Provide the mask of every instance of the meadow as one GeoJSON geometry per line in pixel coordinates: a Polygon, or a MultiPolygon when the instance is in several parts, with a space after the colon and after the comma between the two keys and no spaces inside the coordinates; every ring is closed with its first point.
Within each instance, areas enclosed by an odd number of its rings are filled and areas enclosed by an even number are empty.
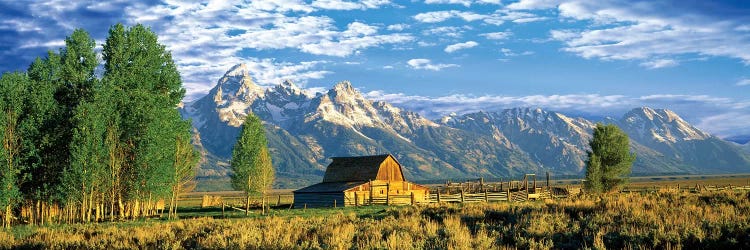
{"type": "MultiPolygon", "coordinates": [[[[248,219],[238,211],[227,211],[224,217],[199,217],[175,221],[153,220],[114,223],[37,226],[18,226],[8,231],[0,231],[0,248],[40,249],[132,249],[136,248],[161,249],[201,248],[206,249],[516,249],[621,249],[625,248],[656,249],[700,248],[707,249],[750,249],[750,193],[743,191],[684,192],[671,189],[663,189],[657,192],[637,193],[618,193],[605,196],[583,196],[564,199],[514,203],[504,202],[494,203],[439,204],[393,207],[373,206],[354,208],[300,209],[274,208],[267,217],[254,212],[248,219]]],[[[208,211],[191,211],[195,214],[208,211]]]]}

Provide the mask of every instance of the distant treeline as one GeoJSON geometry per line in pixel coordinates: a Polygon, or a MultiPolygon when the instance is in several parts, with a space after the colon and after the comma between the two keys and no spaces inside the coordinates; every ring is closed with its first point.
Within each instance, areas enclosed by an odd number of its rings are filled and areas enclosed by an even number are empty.
{"type": "Polygon", "coordinates": [[[131,219],[155,214],[158,200],[167,200],[171,217],[176,197],[184,184],[192,179],[199,156],[190,143],[190,123],[180,118],[177,107],[184,95],[180,76],[170,54],[150,29],[141,25],[128,27],[118,24],[111,27],[102,52],[104,71],[96,75],[100,62],[95,51],[95,42],[85,30],[78,29],[65,39],[65,47],[56,52],[50,50],[46,57],[36,59],[25,72],[5,72],[0,79],[0,205],[4,227],[19,223],[65,223],[131,219]]]}

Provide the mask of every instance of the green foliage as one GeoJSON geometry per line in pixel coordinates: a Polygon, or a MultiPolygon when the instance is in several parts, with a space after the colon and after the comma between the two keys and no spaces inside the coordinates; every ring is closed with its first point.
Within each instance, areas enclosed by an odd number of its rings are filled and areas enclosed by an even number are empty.
{"type": "Polygon", "coordinates": [[[116,100],[119,112],[121,133],[119,140],[124,147],[123,177],[129,186],[125,188],[129,197],[140,199],[148,197],[168,197],[176,183],[174,165],[176,161],[177,140],[185,140],[190,137],[189,124],[181,119],[175,107],[181,100],[185,92],[181,85],[181,79],[169,52],[158,42],[157,37],[151,30],[141,25],[126,28],[120,24],[112,26],[104,47],[105,70],[103,82],[118,91],[119,96],[116,100]]]}
{"type": "Polygon", "coordinates": [[[25,89],[29,82],[28,78],[25,74],[19,73],[4,74],[0,80],[0,207],[2,207],[3,226],[8,227],[11,222],[12,210],[21,200],[21,195],[19,187],[19,175],[24,166],[20,164],[21,151],[22,147],[21,142],[22,136],[18,128],[18,124],[19,118],[23,111],[23,94],[25,89]]]}
{"type": "Polygon", "coordinates": [[[24,98],[26,111],[24,116],[21,120],[21,126],[24,136],[24,163],[27,167],[23,174],[26,177],[22,186],[22,191],[27,199],[50,201],[60,199],[56,189],[60,183],[62,170],[69,165],[69,151],[68,147],[72,136],[70,120],[72,116],[71,109],[63,104],[66,97],[62,75],[61,56],[50,51],[45,59],[37,58],[29,67],[27,73],[32,82],[27,87],[27,93],[24,98]]]}
{"type": "Polygon", "coordinates": [[[585,187],[588,191],[597,193],[604,192],[610,192],[623,185],[627,182],[627,177],[630,173],[632,165],[635,160],[635,155],[630,152],[628,136],[618,127],[612,124],[605,125],[601,124],[597,124],[593,134],[593,138],[590,142],[591,151],[588,152],[588,159],[586,162],[586,183],[585,187]]]}
{"type": "Polygon", "coordinates": [[[79,215],[65,220],[87,222],[102,215],[102,209],[107,210],[111,219],[115,219],[116,210],[122,220],[126,209],[132,217],[142,216],[144,204],[152,205],[157,199],[166,198],[179,191],[176,187],[191,179],[199,157],[190,143],[190,123],[181,118],[176,108],[185,93],[179,74],[170,54],[149,28],[139,25],[128,28],[119,24],[111,27],[104,49],[105,69],[102,80],[97,78],[95,70],[99,64],[95,50],[96,43],[85,30],[77,29],[65,40],[66,46],[57,53],[49,52],[46,58],[37,58],[29,67],[27,73],[8,73],[3,75],[0,97],[0,138],[4,142],[0,157],[3,163],[0,178],[0,203],[4,210],[0,214],[10,215],[12,207],[25,198],[35,218],[26,218],[37,222],[48,222],[56,216],[42,214],[42,208],[61,204],[79,215]]]}
{"type": "Polygon", "coordinates": [[[248,114],[244,123],[238,139],[233,149],[233,156],[231,162],[231,167],[234,173],[232,176],[232,185],[234,189],[244,191],[250,194],[264,193],[266,189],[270,188],[274,178],[274,171],[268,150],[264,127],[258,117],[252,114],[248,114]]]}
{"type": "Polygon", "coordinates": [[[79,102],[91,98],[94,85],[97,80],[94,75],[94,70],[99,63],[94,50],[95,42],[85,30],[80,29],[76,29],[71,35],[65,39],[66,46],[61,52],[61,76],[64,82],[65,98],[63,102],[70,108],[76,107],[79,102]]]}

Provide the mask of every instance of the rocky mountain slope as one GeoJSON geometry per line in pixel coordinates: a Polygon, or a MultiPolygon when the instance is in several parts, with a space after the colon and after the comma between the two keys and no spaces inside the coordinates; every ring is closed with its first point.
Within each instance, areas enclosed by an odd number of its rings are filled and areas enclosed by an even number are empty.
{"type": "MultiPolygon", "coordinates": [[[[319,181],[330,157],[389,153],[394,154],[404,166],[409,179],[437,179],[517,176],[523,173],[540,173],[550,171],[556,174],[577,175],[583,171],[588,141],[595,124],[590,121],[540,109],[517,108],[496,112],[480,112],[458,116],[454,114],[432,122],[418,114],[385,103],[366,99],[348,82],[341,82],[325,93],[309,94],[288,81],[271,88],[264,89],[254,84],[245,65],[240,64],[229,70],[206,96],[181,108],[184,117],[192,118],[201,147],[210,160],[205,162],[199,175],[206,177],[227,176],[227,163],[244,117],[251,112],[259,116],[265,123],[270,149],[280,185],[294,187],[319,181]]],[[[640,108],[627,113],[622,119],[608,121],[618,124],[631,136],[633,150],[639,155],[633,172],[667,173],[733,172],[750,170],[750,157],[737,146],[707,134],[692,126],[671,111],[640,108]]]]}

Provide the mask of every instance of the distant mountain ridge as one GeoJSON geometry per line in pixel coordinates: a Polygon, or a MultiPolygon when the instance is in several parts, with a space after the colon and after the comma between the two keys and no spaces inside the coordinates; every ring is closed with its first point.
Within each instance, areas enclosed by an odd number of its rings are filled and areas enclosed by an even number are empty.
{"type": "MultiPolygon", "coordinates": [[[[558,174],[579,175],[583,172],[587,149],[594,123],[582,118],[572,118],[560,113],[539,109],[517,108],[494,112],[479,112],[461,115],[450,115],[434,121],[384,102],[368,100],[347,81],[339,83],[325,93],[311,94],[299,88],[289,81],[265,90],[253,83],[246,65],[241,64],[232,67],[206,96],[192,103],[186,104],[181,110],[184,117],[192,118],[201,147],[211,159],[203,164],[201,176],[227,176],[226,165],[244,117],[250,112],[259,116],[266,125],[269,147],[281,186],[298,186],[320,181],[329,157],[391,153],[404,165],[406,177],[410,179],[437,179],[515,176],[524,173],[542,173],[548,171],[558,174]]],[[[620,126],[631,138],[631,146],[638,156],[633,171],[637,173],[695,173],[748,172],[750,168],[750,155],[740,147],[703,132],[686,122],[672,111],[644,107],[631,110],[621,119],[606,119],[620,126]]]]}

